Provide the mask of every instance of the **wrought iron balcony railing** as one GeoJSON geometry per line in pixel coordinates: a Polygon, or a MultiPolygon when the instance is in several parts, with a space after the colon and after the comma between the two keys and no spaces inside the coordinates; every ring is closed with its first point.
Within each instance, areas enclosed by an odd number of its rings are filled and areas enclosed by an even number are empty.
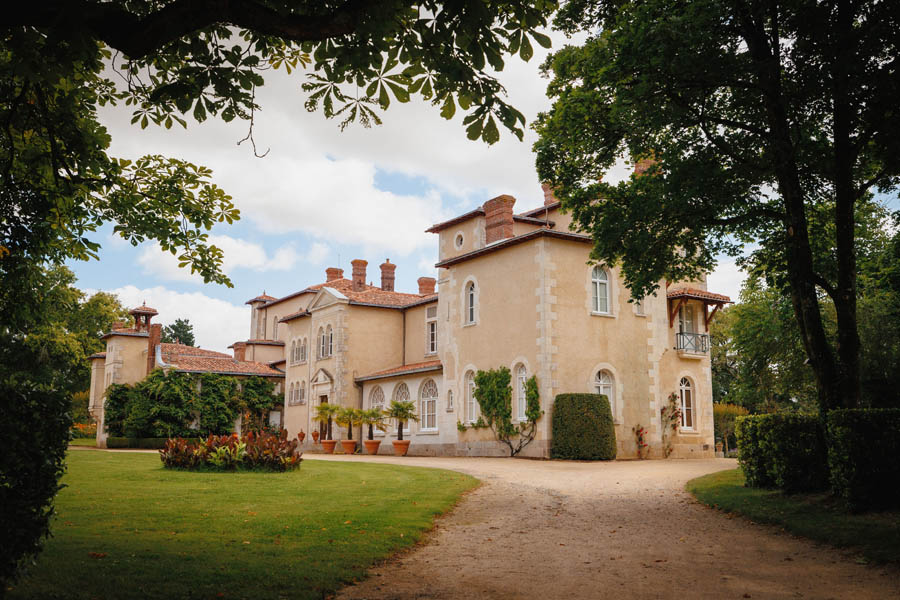
{"type": "Polygon", "coordinates": [[[705,334],[681,332],[683,333],[676,333],[676,349],[680,351],[699,354],[704,354],[709,352],[709,335],[705,334]]]}

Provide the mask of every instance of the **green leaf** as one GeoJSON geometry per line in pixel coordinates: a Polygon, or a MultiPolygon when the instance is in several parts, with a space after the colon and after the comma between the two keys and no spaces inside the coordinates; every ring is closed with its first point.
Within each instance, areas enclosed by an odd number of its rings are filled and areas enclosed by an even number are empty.
{"type": "Polygon", "coordinates": [[[548,49],[552,47],[552,42],[549,36],[543,34],[536,31],[532,31],[532,35],[537,43],[543,47],[548,49]]]}
{"type": "Polygon", "coordinates": [[[523,34],[521,46],[519,54],[522,59],[527,62],[532,58],[533,54],[533,48],[527,36],[523,34]]]}
{"type": "Polygon", "coordinates": [[[452,94],[447,94],[441,110],[441,115],[444,119],[451,120],[455,114],[456,110],[456,106],[454,102],[452,94]]]}
{"type": "Polygon", "coordinates": [[[472,124],[468,126],[466,130],[467,136],[469,140],[478,140],[482,132],[483,120],[475,120],[472,124]]]}
{"type": "Polygon", "coordinates": [[[493,116],[489,116],[482,134],[482,139],[490,145],[498,141],[499,139],[499,132],[493,116]]]}

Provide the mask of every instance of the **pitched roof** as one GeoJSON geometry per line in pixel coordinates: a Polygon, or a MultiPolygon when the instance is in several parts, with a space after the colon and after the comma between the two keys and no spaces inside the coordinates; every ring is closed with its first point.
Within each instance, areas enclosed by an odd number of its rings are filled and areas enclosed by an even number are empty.
{"type": "MultiPolygon", "coordinates": [[[[437,294],[424,295],[382,290],[380,287],[367,285],[360,291],[355,291],[351,280],[343,278],[313,285],[265,305],[266,308],[282,301],[306,293],[317,292],[323,288],[333,289],[343,295],[353,304],[392,308],[403,308],[433,298],[437,298],[437,294]]],[[[302,311],[293,313],[281,320],[302,316],[302,311]]]]}
{"type": "Polygon", "coordinates": [[[694,288],[678,288],[667,291],[667,298],[671,299],[678,298],[687,298],[703,300],[719,303],[732,303],[730,297],[728,296],[694,288]]]}
{"type": "Polygon", "coordinates": [[[279,322],[286,322],[300,318],[306,316],[310,316],[308,315],[312,314],[305,310],[303,310],[287,315],[279,319],[279,322]]]}
{"type": "MultiPolygon", "coordinates": [[[[482,206],[473,210],[446,221],[432,225],[426,232],[431,233],[437,233],[452,226],[486,214],[482,206]]],[[[513,214],[514,221],[529,223],[537,225],[546,225],[552,227],[556,224],[551,221],[535,218],[532,213],[537,214],[544,210],[544,206],[540,210],[530,211],[520,214],[513,214]]]]}
{"type": "Polygon", "coordinates": [[[98,352],[93,354],[88,357],[90,359],[96,359],[105,358],[106,356],[106,352],[98,352]]]}
{"type": "Polygon", "coordinates": [[[100,336],[101,339],[105,339],[105,338],[118,335],[120,336],[143,337],[149,337],[149,333],[146,331],[141,331],[135,328],[124,328],[120,329],[114,329],[100,336]]]}
{"type": "Polygon", "coordinates": [[[520,235],[498,241],[479,249],[450,258],[444,260],[437,263],[435,267],[444,267],[456,264],[514,245],[543,237],[565,240],[583,243],[593,244],[591,236],[569,232],[546,229],[536,229],[520,235]]]}
{"type": "Polygon", "coordinates": [[[128,313],[133,315],[138,314],[157,315],[158,311],[151,307],[147,307],[145,303],[141,306],[133,309],[128,313]]]}
{"type": "Polygon", "coordinates": [[[260,295],[245,302],[245,304],[250,304],[254,302],[260,301],[265,303],[278,299],[274,297],[264,293],[260,295]]]}
{"type": "Polygon", "coordinates": [[[438,370],[442,370],[442,364],[440,360],[433,360],[403,365],[380,371],[361,377],[355,379],[356,382],[385,378],[395,376],[411,374],[438,370]]]}
{"type": "Polygon", "coordinates": [[[180,344],[161,343],[159,349],[163,362],[180,372],[199,373],[214,373],[230,375],[284,376],[282,372],[266,364],[252,361],[238,361],[228,354],[180,344]]]}

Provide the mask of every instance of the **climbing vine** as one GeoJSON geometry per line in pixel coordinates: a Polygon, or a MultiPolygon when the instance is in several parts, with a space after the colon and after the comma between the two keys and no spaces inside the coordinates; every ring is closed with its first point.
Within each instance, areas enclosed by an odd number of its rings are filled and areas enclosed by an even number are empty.
{"type": "Polygon", "coordinates": [[[646,458],[647,452],[649,445],[645,440],[647,434],[647,430],[639,424],[632,428],[635,438],[638,458],[642,459],[646,458]]]}
{"type": "Polygon", "coordinates": [[[681,419],[681,410],[678,404],[678,396],[673,392],[668,396],[667,403],[661,409],[662,433],[662,442],[664,458],[668,458],[673,451],[672,440],[681,419]]]}
{"type": "Polygon", "coordinates": [[[507,445],[510,451],[510,456],[514,456],[532,442],[536,434],[536,423],[543,413],[540,407],[538,384],[535,376],[527,380],[525,388],[526,398],[525,421],[514,424],[512,420],[512,391],[510,386],[511,376],[508,368],[502,367],[496,370],[478,371],[475,376],[475,388],[474,395],[479,404],[481,414],[480,418],[493,431],[497,439],[507,445]]]}

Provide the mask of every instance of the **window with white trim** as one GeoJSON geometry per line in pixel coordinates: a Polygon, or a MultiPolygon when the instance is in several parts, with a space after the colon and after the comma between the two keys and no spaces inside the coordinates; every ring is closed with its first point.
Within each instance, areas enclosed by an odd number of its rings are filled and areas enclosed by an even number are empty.
{"type": "Polygon", "coordinates": [[[306,404],[306,388],[305,381],[301,381],[298,385],[297,392],[296,390],[297,402],[299,404],[306,404]]]}
{"type": "Polygon", "coordinates": [[[289,387],[288,402],[289,405],[293,405],[295,403],[294,392],[294,383],[291,383],[289,387]]]}
{"type": "Polygon", "coordinates": [[[454,407],[453,404],[453,394],[452,390],[448,390],[447,395],[447,400],[446,411],[449,412],[453,412],[454,407]]]}
{"type": "Polygon", "coordinates": [[[436,409],[438,394],[438,389],[436,384],[433,379],[428,379],[423,385],[421,389],[420,400],[420,408],[421,430],[437,430],[436,417],[436,409]]]}
{"type": "Polygon", "coordinates": [[[601,370],[596,373],[595,380],[595,390],[597,394],[605,395],[608,399],[612,415],[615,421],[616,415],[615,381],[612,373],[606,370],[601,370]]]}
{"type": "Polygon", "coordinates": [[[406,402],[410,401],[410,394],[407,384],[402,382],[396,386],[394,392],[393,396],[393,400],[399,402],[406,402]]]}
{"type": "Polygon", "coordinates": [[[327,352],[326,356],[332,356],[333,352],[333,340],[334,338],[332,326],[328,325],[326,328],[327,346],[327,352]]]}
{"type": "Polygon", "coordinates": [[[470,371],[465,375],[466,411],[466,421],[470,423],[477,421],[478,415],[478,405],[475,396],[475,388],[474,373],[470,371]]]}
{"type": "Polygon", "coordinates": [[[679,309],[679,333],[695,333],[694,314],[693,306],[688,305],[682,305],[679,309]]]}
{"type": "Polygon", "coordinates": [[[291,345],[290,356],[290,362],[293,364],[297,362],[297,345],[296,341],[292,341],[291,345]]]}
{"type": "Polygon", "coordinates": [[[680,381],[679,390],[680,394],[681,416],[681,427],[684,429],[694,429],[693,398],[693,390],[691,381],[687,377],[683,377],[680,381]]]}
{"type": "Polygon", "coordinates": [[[369,397],[369,402],[370,408],[376,408],[380,410],[384,410],[385,402],[385,398],[383,390],[380,385],[376,385],[370,392],[369,397]]]}
{"type": "Polygon", "coordinates": [[[437,305],[426,307],[426,346],[425,355],[432,355],[437,353],[437,305]]]}
{"type": "Polygon", "coordinates": [[[299,360],[302,364],[307,361],[307,338],[304,337],[301,341],[299,347],[299,360]]]}
{"type": "Polygon", "coordinates": [[[643,297],[634,301],[634,308],[635,314],[641,316],[645,316],[644,298],[643,297]]]}
{"type": "Polygon", "coordinates": [[[526,390],[527,372],[525,367],[523,364],[519,364],[515,370],[516,411],[516,417],[518,421],[526,421],[526,390]]]}
{"type": "Polygon", "coordinates": [[[599,314],[610,314],[609,279],[608,272],[602,267],[598,265],[593,267],[591,276],[592,288],[592,312],[599,314]]]}
{"type": "Polygon", "coordinates": [[[322,358],[326,356],[325,352],[327,347],[326,343],[325,330],[321,326],[318,330],[317,338],[318,340],[318,358],[322,358]]]}
{"type": "Polygon", "coordinates": [[[466,285],[465,294],[465,324],[474,324],[476,319],[476,290],[474,282],[470,282],[466,285]]]}

